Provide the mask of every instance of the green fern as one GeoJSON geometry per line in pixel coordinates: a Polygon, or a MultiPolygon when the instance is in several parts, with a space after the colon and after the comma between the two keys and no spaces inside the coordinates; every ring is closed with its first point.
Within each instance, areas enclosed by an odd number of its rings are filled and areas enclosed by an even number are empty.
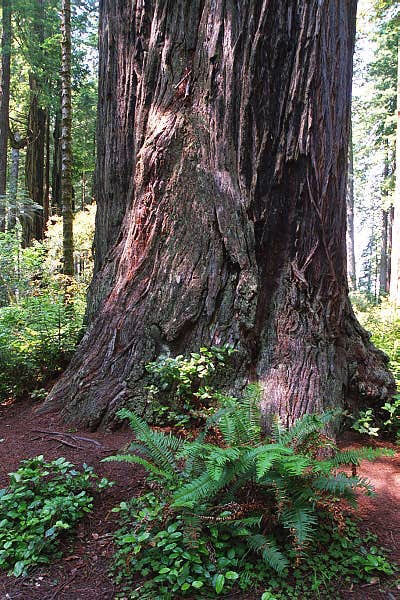
{"type": "Polygon", "coordinates": [[[317,516],[311,506],[294,506],[293,508],[289,508],[284,511],[282,515],[282,519],[285,527],[287,529],[293,530],[297,544],[301,546],[305,543],[311,540],[315,531],[315,526],[317,523],[317,516]]]}
{"type": "Polygon", "coordinates": [[[114,455],[103,459],[103,462],[123,462],[139,464],[144,467],[152,474],[160,478],[168,479],[172,479],[171,473],[159,469],[154,465],[148,461],[144,459],[139,456],[133,455],[114,455]]]}
{"type": "Polygon", "coordinates": [[[268,538],[260,534],[256,534],[248,537],[248,546],[254,551],[262,555],[263,558],[266,563],[280,574],[282,574],[289,565],[289,561],[281,551],[275,541],[272,537],[268,538]]]}
{"type": "Polygon", "coordinates": [[[357,488],[371,494],[369,481],[337,472],[341,465],[358,465],[361,460],[372,460],[386,452],[369,448],[361,451],[349,450],[341,453],[335,449],[333,457],[327,460],[315,459],[316,449],[333,446],[322,434],[327,425],[337,414],[333,412],[322,415],[307,415],[288,428],[284,427],[278,417],[274,419],[270,439],[262,435],[260,424],[260,388],[256,384],[248,387],[241,399],[215,394],[221,406],[207,421],[203,430],[194,441],[187,441],[152,430],[144,420],[126,408],[118,413],[120,417],[128,419],[137,439],[130,447],[131,454],[110,457],[105,460],[122,460],[142,465],[158,480],[163,500],[172,512],[178,512],[187,527],[194,527],[199,530],[211,523],[216,527],[220,525],[233,537],[239,537],[248,544],[250,550],[259,553],[270,567],[282,574],[289,564],[283,548],[289,543],[294,544],[297,552],[303,546],[311,542],[318,522],[318,502],[322,494],[330,499],[343,498],[354,502],[357,488]],[[217,430],[222,434],[223,441],[221,446],[206,441],[209,433],[217,430]],[[266,523],[275,528],[279,542],[265,535],[266,523]]]}

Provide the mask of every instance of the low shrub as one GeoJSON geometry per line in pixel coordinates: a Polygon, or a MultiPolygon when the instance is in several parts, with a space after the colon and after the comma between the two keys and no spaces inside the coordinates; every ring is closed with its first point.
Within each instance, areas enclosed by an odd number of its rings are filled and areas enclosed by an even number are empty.
{"type": "Polygon", "coordinates": [[[8,488],[0,490],[0,567],[17,577],[26,573],[30,566],[49,562],[51,558],[56,558],[61,555],[58,549],[60,537],[65,531],[70,531],[83,516],[93,509],[93,493],[97,490],[101,490],[112,485],[106,478],[100,480],[91,467],[83,465],[83,472],[77,471],[73,464],[62,458],[47,463],[42,455],[31,459],[22,461],[20,468],[15,472],[10,474],[10,482],[8,488]]]}
{"type": "MultiPolygon", "coordinates": [[[[359,300],[364,297],[359,295],[355,305],[360,323],[370,332],[372,342],[379,348],[386,353],[390,361],[389,365],[395,377],[397,386],[400,387],[400,311],[387,300],[378,305],[359,300]]],[[[360,433],[372,436],[380,436],[400,442],[400,395],[397,395],[383,405],[367,406],[354,415],[349,415],[351,427],[360,433]]]]}
{"type": "Polygon", "coordinates": [[[221,375],[222,368],[226,368],[228,360],[235,352],[233,347],[227,345],[219,347],[202,348],[196,353],[192,353],[188,359],[181,355],[174,357],[162,355],[155,361],[145,366],[152,379],[152,384],[147,388],[154,421],[165,426],[170,426],[183,429],[189,426],[203,425],[205,420],[210,413],[216,401],[216,396],[214,384],[216,377],[221,375]]]}
{"type": "Polygon", "coordinates": [[[75,282],[67,280],[61,276],[57,282],[53,282],[52,286],[38,291],[35,295],[23,297],[19,303],[0,308],[0,399],[20,396],[37,388],[42,388],[46,380],[58,374],[67,364],[80,338],[85,307],[84,290],[75,282]],[[71,299],[66,302],[66,297],[71,299]]]}

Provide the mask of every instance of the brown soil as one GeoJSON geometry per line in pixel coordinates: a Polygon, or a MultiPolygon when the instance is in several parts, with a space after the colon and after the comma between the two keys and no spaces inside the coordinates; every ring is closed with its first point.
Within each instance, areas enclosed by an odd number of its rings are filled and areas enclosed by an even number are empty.
{"type": "MultiPolygon", "coordinates": [[[[96,473],[115,481],[115,486],[102,492],[96,499],[94,512],[81,523],[75,537],[63,543],[63,558],[48,566],[35,569],[26,577],[17,579],[0,574],[0,600],[114,600],[116,590],[108,575],[108,565],[113,552],[111,534],[117,527],[117,521],[110,509],[126,498],[139,493],[144,486],[145,476],[142,469],[133,465],[118,463],[100,463],[102,458],[119,450],[131,439],[132,435],[129,431],[90,433],[86,431],[72,431],[59,422],[58,415],[37,415],[31,403],[24,402],[0,406],[0,488],[7,485],[8,478],[7,474],[17,468],[20,460],[42,454],[48,459],[64,456],[79,466],[84,462],[94,467],[96,473]],[[35,430],[67,432],[97,441],[101,446],[85,441],[74,440],[66,435],[63,439],[80,447],[76,448],[65,445],[48,433],[42,433],[35,430]]],[[[396,456],[392,458],[382,458],[373,463],[364,463],[359,474],[369,478],[376,488],[377,494],[376,498],[361,498],[358,513],[363,519],[363,526],[377,533],[380,543],[389,550],[391,559],[400,563],[400,453],[397,448],[396,456]]],[[[351,590],[343,590],[340,595],[333,593],[332,600],[400,600],[400,589],[394,584],[377,583],[366,586],[357,585],[351,590]]],[[[343,447],[361,445],[353,441],[342,441],[343,447]]],[[[250,596],[246,595],[240,600],[250,600],[250,596]]],[[[251,597],[259,598],[259,594],[251,597]]]]}

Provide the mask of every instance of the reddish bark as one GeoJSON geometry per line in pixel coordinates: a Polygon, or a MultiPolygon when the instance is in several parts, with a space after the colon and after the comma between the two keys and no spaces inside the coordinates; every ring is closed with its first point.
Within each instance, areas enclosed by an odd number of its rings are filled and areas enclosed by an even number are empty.
{"type": "Polygon", "coordinates": [[[242,387],[250,378],[259,380],[264,390],[262,404],[266,422],[276,411],[289,423],[307,411],[319,411],[354,399],[376,400],[385,398],[393,388],[393,378],[387,371],[385,356],[374,348],[356,320],[349,303],[346,276],[346,184],[356,0],[293,1],[171,0],[167,2],[105,0],[101,1],[99,150],[97,178],[98,211],[96,241],[96,275],[90,292],[89,328],[70,366],[52,392],[45,407],[60,405],[67,420],[82,422],[93,428],[112,424],[116,409],[127,403],[146,412],[145,365],[161,352],[186,353],[203,345],[231,343],[238,349],[232,388],[242,387]]]}
{"type": "Polygon", "coordinates": [[[2,10],[2,28],[1,51],[1,78],[0,101],[0,231],[4,231],[6,222],[6,212],[4,198],[6,193],[7,175],[7,155],[9,127],[10,78],[11,58],[12,29],[11,22],[11,4],[10,0],[2,0],[1,4],[2,10]]]}

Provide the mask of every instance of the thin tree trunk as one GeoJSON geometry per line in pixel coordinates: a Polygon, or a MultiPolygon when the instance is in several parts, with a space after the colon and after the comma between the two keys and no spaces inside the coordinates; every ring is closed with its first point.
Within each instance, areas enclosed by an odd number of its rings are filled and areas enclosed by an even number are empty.
{"type": "Polygon", "coordinates": [[[11,166],[10,170],[9,193],[8,223],[8,228],[12,229],[16,226],[17,212],[17,197],[18,187],[19,171],[20,155],[20,151],[19,147],[13,147],[11,151],[11,166]]]}
{"type": "Polygon", "coordinates": [[[62,88],[62,110],[61,133],[61,188],[62,204],[63,226],[63,270],[64,274],[74,276],[73,237],[73,210],[72,167],[72,143],[71,139],[72,125],[71,75],[71,11],[70,0],[62,0],[62,70],[61,74],[62,88]]]}
{"type": "Polygon", "coordinates": [[[354,227],[354,158],[353,145],[352,126],[350,123],[349,155],[349,167],[347,193],[347,263],[349,286],[351,291],[355,291],[357,287],[356,272],[355,248],[354,227]]]}
{"type": "Polygon", "coordinates": [[[391,271],[390,294],[391,301],[400,306],[400,41],[398,47],[398,69],[397,92],[397,124],[396,147],[396,181],[394,201],[394,216],[392,236],[392,250],[391,271]]]}
{"type": "Polygon", "coordinates": [[[388,256],[387,263],[387,273],[386,290],[387,295],[390,293],[391,271],[392,244],[392,236],[394,216],[394,206],[390,206],[388,214],[388,248],[387,252],[388,256]]]}
{"type": "Polygon", "coordinates": [[[389,220],[389,209],[387,207],[387,199],[388,195],[387,186],[387,180],[389,173],[389,167],[388,144],[386,143],[383,176],[383,186],[382,203],[383,207],[382,211],[381,232],[381,250],[380,257],[379,280],[379,295],[383,295],[387,293],[388,272],[389,254],[388,250],[389,220]]]}
{"type": "Polygon", "coordinates": [[[382,217],[381,228],[381,250],[380,254],[379,275],[379,295],[383,295],[386,294],[387,283],[388,251],[388,211],[384,209],[381,212],[382,217]]]}
{"type": "Polygon", "coordinates": [[[9,119],[10,81],[11,47],[12,36],[11,21],[11,0],[2,0],[2,39],[1,50],[2,54],[1,67],[1,85],[0,108],[0,231],[4,231],[6,222],[6,206],[5,199],[7,179],[7,153],[8,141],[9,119]]]}
{"type": "Polygon", "coordinates": [[[44,186],[43,216],[44,222],[44,230],[47,230],[50,213],[50,111],[47,107],[46,114],[46,120],[45,143],[45,148],[46,152],[45,157],[44,186]]]}
{"type": "Polygon", "coordinates": [[[53,209],[57,214],[62,215],[61,184],[61,146],[60,142],[61,134],[61,111],[57,110],[54,123],[53,140],[53,150],[52,173],[52,203],[53,209]]]}
{"type": "Polygon", "coordinates": [[[86,202],[86,174],[84,171],[82,174],[82,181],[81,179],[82,185],[82,189],[81,206],[81,210],[85,210],[84,209],[86,202]]]}
{"type": "MultiPolygon", "coordinates": [[[[44,235],[44,173],[45,151],[46,111],[42,106],[41,89],[41,82],[37,73],[29,73],[30,101],[28,120],[28,141],[25,166],[26,186],[30,196],[30,200],[34,203],[33,209],[27,207],[28,214],[23,220],[23,246],[29,246],[34,239],[41,240],[44,235]]],[[[35,5],[34,31],[40,44],[44,41],[44,22],[45,18],[44,7],[44,0],[36,0],[35,5]]]]}
{"type": "Polygon", "coordinates": [[[258,380],[263,388],[262,408],[266,428],[276,413],[288,424],[306,412],[318,412],[350,402],[383,401],[395,387],[392,375],[387,371],[385,355],[374,348],[354,316],[348,296],[346,260],[346,192],[353,50],[356,12],[356,0],[263,1],[173,0],[166,2],[107,0],[101,1],[100,54],[100,108],[98,126],[96,272],[89,298],[89,328],[70,366],[54,388],[42,410],[61,405],[65,419],[95,427],[113,424],[116,410],[126,404],[149,415],[145,364],[167,349],[172,354],[185,354],[202,346],[232,343],[237,350],[230,375],[230,389],[242,388],[249,380],[258,380]]]}

